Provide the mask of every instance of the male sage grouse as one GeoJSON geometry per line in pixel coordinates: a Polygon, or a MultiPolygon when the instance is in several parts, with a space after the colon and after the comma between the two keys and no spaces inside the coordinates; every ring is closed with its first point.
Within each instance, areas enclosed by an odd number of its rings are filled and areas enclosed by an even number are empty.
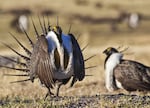
{"type": "Polygon", "coordinates": [[[61,28],[58,24],[56,26],[52,27],[50,25],[48,20],[48,27],[46,27],[46,23],[43,18],[43,25],[39,18],[40,25],[43,33],[39,34],[35,25],[32,19],[32,23],[36,34],[36,40],[35,44],[30,38],[26,31],[24,30],[25,35],[27,38],[32,47],[31,51],[23,45],[14,35],[10,33],[12,37],[16,40],[19,45],[24,49],[28,56],[26,56],[17,51],[8,45],[4,43],[3,44],[14,52],[19,56],[25,60],[25,62],[18,62],[14,60],[11,60],[11,58],[6,58],[8,59],[24,67],[25,68],[13,68],[6,66],[2,66],[6,68],[27,72],[25,73],[27,74],[20,75],[16,75],[8,74],[6,75],[13,76],[25,76],[30,78],[24,80],[18,81],[14,81],[17,82],[30,81],[34,82],[34,79],[38,78],[43,85],[48,89],[48,94],[47,92],[46,97],[49,95],[54,95],[51,91],[52,88],[54,88],[57,82],[58,86],[56,94],[58,97],[59,91],[59,89],[61,85],[65,84],[72,78],[71,86],[75,85],[74,84],[77,80],[81,81],[84,79],[85,75],[85,67],[84,62],[88,60],[93,57],[89,57],[88,59],[84,60],[82,53],[82,50],[81,50],[79,45],[73,34],[70,33],[70,29],[68,34],[63,33],[62,29],[61,28]]]}
{"type": "Polygon", "coordinates": [[[144,91],[149,91],[150,89],[150,67],[144,65],[138,62],[130,60],[127,60],[123,59],[123,54],[116,49],[111,47],[110,47],[103,51],[105,52],[102,53],[105,53],[107,57],[106,56],[104,67],[105,65],[106,82],[106,87],[108,90],[109,91],[113,91],[120,88],[129,91],[137,91],[135,90],[144,91]]]}

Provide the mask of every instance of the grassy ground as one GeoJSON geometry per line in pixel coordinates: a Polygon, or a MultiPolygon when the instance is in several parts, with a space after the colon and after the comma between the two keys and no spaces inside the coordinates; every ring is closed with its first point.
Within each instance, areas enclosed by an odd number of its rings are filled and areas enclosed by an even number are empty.
{"type": "Polygon", "coordinates": [[[44,108],[42,107],[51,108],[80,108],[78,107],[83,108],[87,107],[91,108],[119,108],[117,107],[126,108],[148,108],[150,107],[149,102],[150,102],[150,98],[149,96],[145,96],[129,95],[120,94],[116,95],[110,95],[102,94],[104,95],[89,96],[85,96],[79,97],[73,96],[58,97],[60,98],[56,97],[52,98],[45,101],[44,100],[39,98],[33,99],[22,97],[15,97],[11,98],[9,97],[3,98],[3,99],[0,103],[3,108],[13,107],[22,108],[27,108],[32,106],[34,108],[44,108]]]}
{"type": "MultiPolygon", "coordinates": [[[[17,33],[14,29],[10,27],[10,21],[16,16],[9,14],[3,14],[7,12],[12,9],[18,9],[27,8],[31,9],[33,13],[32,16],[39,31],[40,29],[38,21],[37,16],[41,11],[45,9],[51,9],[56,13],[50,16],[50,20],[52,25],[56,25],[56,16],[59,16],[59,22],[65,32],[67,32],[71,23],[72,25],[72,32],[78,37],[80,34],[79,41],[82,48],[88,43],[90,44],[84,52],[83,52],[85,59],[94,54],[97,56],[86,62],[86,67],[94,65],[98,66],[95,68],[86,70],[86,74],[94,76],[88,76],[81,82],[76,83],[73,88],[69,88],[69,84],[62,87],[60,91],[60,97],[48,98],[45,102],[43,99],[47,91],[44,87],[41,87],[38,80],[34,82],[36,83],[27,82],[16,84],[10,84],[11,81],[19,80],[24,78],[12,77],[4,76],[3,73],[20,73],[5,69],[0,69],[0,107],[4,107],[8,108],[13,107],[25,108],[30,107],[54,107],[71,107],[75,106],[88,107],[109,107],[113,108],[116,107],[143,107],[147,108],[150,107],[149,101],[150,101],[149,93],[143,94],[135,91],[136,95],[132,95],[122,90],[111,93],[108,93],[104,85],[104,64],[105,55],[101,54],[103,50],[110,46],[116,47],[120,46],[129,47],[129,48],[126,52],[125,58],[136,60],[150,66],[150,49],[149,51],[150,43],[150,29],[150,21],[142,21],[140,25],[137,29],[133,30],[129,29],[125,23],[118,25],[118,31],[114,32],[110,29],[110,24],[96,24],[86,23],[76,19],[71,19],[77,14],[85,16],[92,16],[93,18],[106,17],[113,17],[117,16],[120,11],[124,10],[130,12],[139,12],[143,14],[148,16],[149,14],[148,10],[149,10],[150,1],[148,0],[142,1],[144,0],[132,0],[132,4],[130,0],[121,1],[115,0],[91,0],[66,0],[65,4],[63,0],[36,0],[36,3],[34,0],[30,0],[30,3],[24,0],[14,0],[10,2],[10,0],[6,0],[4,1],[0,1],[0,40],[7,43],[22,53],[24,53],[20,46],[19,48],[13,39],[7,32],[11,32],[16,35],[16,37],[29,47],[30,47],[25,39],[22,34],[17,33]],[[101,4],[101,7],[96,7],[96,4],[101,4]],[[125,93],[126,95],[119,94],[117,93],[125,93]]],[[[2,45],[0,45],[0,55],[16,55],[2,45]]],[[[33,40],[35,39],[32,25],[30,23],[30,30],[28,31],[30,36],[33,40]]]]}

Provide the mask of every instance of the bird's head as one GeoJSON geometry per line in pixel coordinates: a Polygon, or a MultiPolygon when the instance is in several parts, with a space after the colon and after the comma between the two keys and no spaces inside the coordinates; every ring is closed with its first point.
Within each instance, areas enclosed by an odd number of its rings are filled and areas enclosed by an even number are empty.
{"type": "Polygon", "coordinates": [[[109,56],[114,53],[118,53],[119,51],[116,49],[112,47],[110,47],[106,49],[102,52],[105,54],[108,56],[109,56]]]}
{"type": "Polygon", "coordinates": [[[54,26],[52,29],[53,33],[54,31],[55,33],[56,34],[58,39],[61,44],[62,42],[62,37],[61,39],[62,35],[62,30],[60,26],[54,26]]]}

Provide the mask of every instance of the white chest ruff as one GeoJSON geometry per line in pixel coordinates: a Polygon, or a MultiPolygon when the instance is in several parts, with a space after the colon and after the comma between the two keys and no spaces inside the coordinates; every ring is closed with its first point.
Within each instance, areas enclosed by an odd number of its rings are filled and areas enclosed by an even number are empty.
{"type": "Polygon", "coordinates": [[[57,79],[65,79],[71,77],[73,74],[73,56],[72,47],[71,38],[68,36],[62,33],[62,38],[61,36],[63,44],[64,45],[61,45],[58,39],[56,34],[52,31],[50,31],[46,37],[48,42],[48,48],[51,61],[52,66],[51,64],[51,66],[53,70],[54,78],[57,79]],[[55,49],[56,51],[56,47],[59,54],[60,60],[60,67],[58,68],[56,68],[54,54],[55,49]],[[69,56],[69,61],[67,67],[68,68],[64,68],[64,48],[66,49],[69,56]]]}
{"type": "Polygon", "coordinates": [[[113,77],[113,71],[115,67],[119,64],[121,59],[122,59],[123,55],[120,53],[115,53],[111,55],[106,62],[105,78],[106,87],[108,91],[114,91],[117,87],[116,88],[115,83],[113,77]]]}

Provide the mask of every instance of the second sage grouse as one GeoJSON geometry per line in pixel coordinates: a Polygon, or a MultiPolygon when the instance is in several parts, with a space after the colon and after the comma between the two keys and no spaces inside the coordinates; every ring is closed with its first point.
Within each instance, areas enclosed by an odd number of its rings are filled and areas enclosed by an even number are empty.
{"type": "Polygon", "coordinates": [[[103,51],[105,52],[102,53],[105,53],[107,57],[106,57],[104,66],[105,65],[106,83],[106,87],[108,90],[109,91],[113,91],[119,88],[124,89],[128,91],[137,91],[135,90],[144,91],[150,91],[150,67],[146,66],[141,63],[135,61],[129,60],[127,60],[123,59],[123,54],[116,49],[111,47],[110,47],[103,51]]]}
{"type": "MultiPolygon", "coordinates": [[[[26,31],[24,31],[25,35],[29,41],[32,47],[31,51],[23,45],[15,36],[11,34],[11,35],[17,42],[26,52],[29,56],[26,56],[17,51],[8,45],[4,43],[3,44],[9,48],[19,56],[25,60],[25,63],[19,62],[12,60],[12,61],[17,63],[26,68],[20,68],[22,69],[7,67],[9,66],[3,66],[3,67],[16,70],[24,71],[27,73],[24,75],[15,75],[18,76],[29,76],[29,78],[24,80],[18,81],[15,82],[19,82],[31,80],[33,83],[35,78],[38,78],[40,81],[48,90],[46,97],[49,95],[54,95],[51,91],[51,89],[56,86],[55,85],[57,82],[58,86],[56,95],[58,96],[59,92],[59,89],[61,85],[65,84],[72,78],[71,86],[75,85],[74,84],[77,80],[81,81],[84,79],[85,75],[85,68],[83,55],[79,45],[73,34],[69,33],[68,34],[64,34],[60,26],[58,25],[51,27],[48,21],[48,26],[47,28],[44,20],[43,25],[39,19],[42,31],[44,32],[41,34],[38,33],[34,23],[32,19],[33,28],[34,27],[37,38],[37,40],[34,44],[33,42],[29,37],[26,31]]],[[[6,74],[10,76],[12,75],[10,74],[6,74]]]]}
{"type": "Polygon", "coordinates": [[[24,33],[24,30],[28,31],[29,29],[29,20],[28,15],[22,14],[23,15],[18,15],[12,20],[11,25],[12,28],[16,29],[16,31],[20,33],[24,33]]]}

